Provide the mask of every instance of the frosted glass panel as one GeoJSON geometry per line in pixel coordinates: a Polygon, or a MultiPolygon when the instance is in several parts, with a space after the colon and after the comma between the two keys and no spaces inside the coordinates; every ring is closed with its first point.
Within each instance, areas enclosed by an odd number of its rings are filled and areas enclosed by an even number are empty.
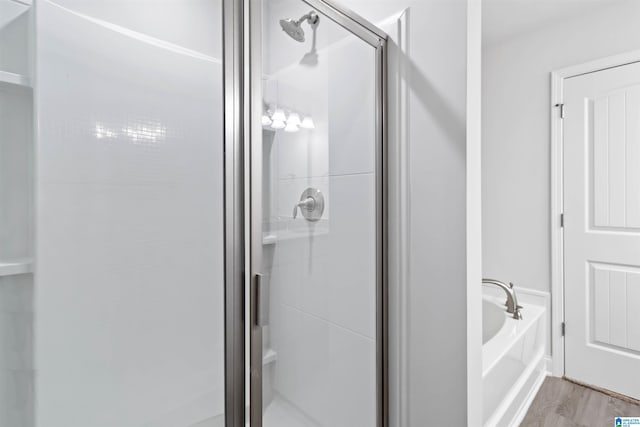
{"type": "Polygon", "coordinates": [[[50,427],[142,427],[224,425],[223,223],[222,32],[220,0],[161,1],[44,0],[37,5],[37,109],[39,124],[37,160],[36,334],[37,402],[35,410],[39,425],[50,427]]]}

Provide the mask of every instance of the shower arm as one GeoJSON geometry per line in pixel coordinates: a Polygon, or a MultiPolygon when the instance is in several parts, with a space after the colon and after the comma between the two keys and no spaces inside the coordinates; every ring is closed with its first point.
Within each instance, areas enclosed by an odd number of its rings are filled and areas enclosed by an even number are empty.
{"type": "Polygon", "coordinates": [[[319,19],[318,14],[312,11],[304,15],[299,19],[296,21],[296,25],[301,25],[304,21],[308,21],[311,26],[313,26],[317,24],[319,19]]]}

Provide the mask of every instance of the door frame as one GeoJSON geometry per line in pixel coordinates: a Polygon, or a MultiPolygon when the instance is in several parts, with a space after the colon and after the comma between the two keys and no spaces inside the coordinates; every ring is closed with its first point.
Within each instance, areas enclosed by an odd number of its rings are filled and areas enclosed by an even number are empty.
{"type": "MultiPolygon", "coordinates": [[[[246,143],[247,148],[244,178],[248,186],[246,198],[249,228],[246,240],[249,248],[245,292],[246,327],[249,365],[247,375],[249,418],[251,427],[262,427],[262,327],[258,326],[257,299],[257,277],[262,267],[262,232],[261,216],[257,215],[262,205],[261,189],[262,129],[261,119],[262,113],[262,15],[261,0],[243,0],[246,20],[244,34],[246,91],[247,113],[245,117],[246,143]]],[[[376,186],[376,427],[387,427],[389,423],[388,272],[388,86],[387,66],[388,60],[387,34],[361,16],[331,0],[301,0],[353,34],[375,49],[376,87],[375,99],[376,107],[376,155],[375,164],[376,186]]]]}
{"type": "Polygon", "coordinates": [[[562,106],[564,102],[564,85],[565,79],[634,63],[640,62],[640,50],[637,50],[592,61],[556,70],[551,73],[551,104],[550,108],[551,128],[551,197],[550,222],[551,244],[551,331],[552,375],[562,377],[565,373],[565,353],[563,327],[565,320],[565,313],[564,252],[564,232],[561,219],[564,210],[563,201],[564,191],[563,174],[563,158],[564,134],[562,112],[562,106]]]}

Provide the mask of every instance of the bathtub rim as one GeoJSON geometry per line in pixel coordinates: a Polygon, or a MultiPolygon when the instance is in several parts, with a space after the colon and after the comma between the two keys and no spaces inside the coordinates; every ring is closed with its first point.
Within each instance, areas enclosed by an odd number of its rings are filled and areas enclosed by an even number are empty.
{"type": "MultiPolygon", "coordinates": [[[[546,307],[534,304],[527,304],[522,308],[523,317],[522,321],[511,318],[511,315],[505,312],[506,319],[505,323],[497,333],[482,346],[482,379],[484,380],[487,376],[504,357],[509,351],[529,330],[546,312],[546,307]],[[500,347],[499,342],[505,344],[500,347]]],[[[503,305],[503,300],[497,297],[489,296],[485,294],[482,300],[487,300],[501,306],[503,305]]]]}

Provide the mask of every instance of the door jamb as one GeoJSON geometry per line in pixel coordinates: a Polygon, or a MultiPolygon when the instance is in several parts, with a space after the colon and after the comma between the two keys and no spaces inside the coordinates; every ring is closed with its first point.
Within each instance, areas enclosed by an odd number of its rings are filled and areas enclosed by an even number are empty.
{"type": "Polygon", "coordinates": [[[563,121],[558,107],[564,103],[564,85],[565,79],[633,63],[640,62],[640,50],[637,50],[592,61],[556,70],[551,73],[551,199],[550,225],[551,241],[551,321],[552,367],[552,375],[561,377],[565,374],[565,358],[564,337],[562,333],[562,325],[565,320],[564,305],[564,234],[560,219],[564,209],[563,204],[563,121]]]}

